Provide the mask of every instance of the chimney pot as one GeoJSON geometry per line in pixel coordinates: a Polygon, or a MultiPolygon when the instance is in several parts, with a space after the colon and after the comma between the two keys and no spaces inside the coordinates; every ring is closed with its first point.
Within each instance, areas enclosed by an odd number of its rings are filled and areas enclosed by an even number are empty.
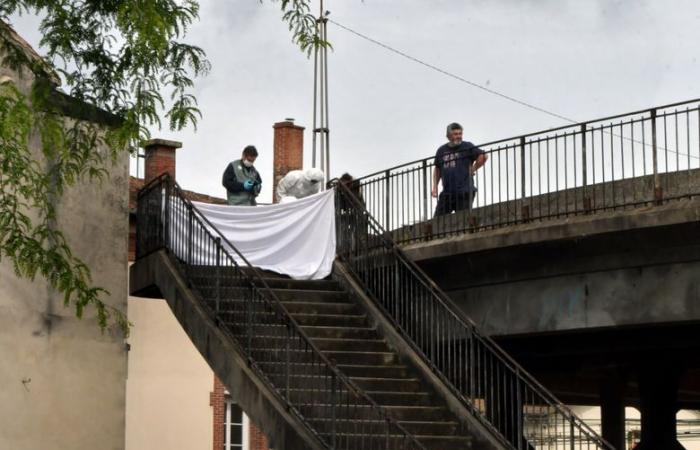
{"type": "Polygon", "coordinates": [[[162,139],[151,139],[140,144],[145,150],[145,182],[147,183],[164,173],[168,173],[174,180],[176,176],[176,157],[175,153],[177,149],[183,147],[181,142],[162,139]]]}

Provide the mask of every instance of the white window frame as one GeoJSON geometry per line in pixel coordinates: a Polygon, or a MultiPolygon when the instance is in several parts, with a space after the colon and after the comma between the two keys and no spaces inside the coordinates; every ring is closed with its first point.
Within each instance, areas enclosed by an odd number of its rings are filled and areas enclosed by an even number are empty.
{"type": "Polygon", "coordinates": [[[225,412],[224,427],[225,431],[224,442],[224,450],[249,450],[249,420],[246,414],[242,410],[242,418],[241,429],[242,437],[241,441],[242,445],[241,447],[236,447],[231,444],[231,406],[236,404],[230,397],[226,396],[225,399],[225,412]]]}

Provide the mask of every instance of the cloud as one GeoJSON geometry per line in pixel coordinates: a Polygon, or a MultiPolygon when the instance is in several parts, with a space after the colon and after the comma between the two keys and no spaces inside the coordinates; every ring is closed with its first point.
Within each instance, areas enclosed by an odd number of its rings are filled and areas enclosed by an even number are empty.
{"type": "MultiPolygon", "coordinates": [[[[700,36],[700,2],[681,0],[671,8],[662,2],[566,1],[407,0],[400,2],[357,1],[327,2],[332,19],[427,62],[478,83],[490,82],[488,87],[561,114],[583,120],[699,96],[696,81],[700,70],[695,48],[700,36]]],[[[178,178],[184,187],[221,197],[220,175],[229,161],[237,157],[245,144],[255,144],[261,152],[257,164],[265,180],[263,200],[271,199],[272,149],[272,124],[289,116],[306,127],[306,162],[310,162],[313,63],[292,44],[290,33],[282,22],[278,3],[249,0],[236,2],[202,1],[201,20],[191,28],[189,39],[206,50],[213,64],[211,75],[199,81],[197,92],[204,117],[197,132],[154,132],[158,136],[184,141],[178,156],[178,178]]],[[[442,143],[445,124],[454,121],[462,123],[470,141],[484,142],[559,125],[563,122],[494,96],[430,70],[330,25],[329,35],[335,49],[329,56],[330,120],[333,176],[346,171],[357,176],[430,155],[442,143]]],[[[23,35],[37,36],[36,21],[26,17],[16,24],[23,35]]]]}

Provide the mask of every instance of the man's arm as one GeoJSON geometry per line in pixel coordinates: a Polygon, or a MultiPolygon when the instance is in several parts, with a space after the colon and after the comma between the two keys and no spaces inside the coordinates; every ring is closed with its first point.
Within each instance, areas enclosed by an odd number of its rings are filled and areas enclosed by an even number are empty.
{"type": "Polygon", "coordinates": [[[276,191],[276,198],[279,203],[283,197],[287,196],[287,182],[286,178],[282,178],[278,183],[276,191]]]}
{"type": "Polygon", "coordinates": [[[222,185],[230,192],[236,193],[244,191],[243,183],[238,181],[235,175],[235,171],[231,162],[227,167],[223,175],[222,180],[222,185]]]}
{"type": "Polygon", "coordinates": [[[481,153],[474,162],[471,167],[471,174],[474,175],[478,169],[485,165],[485,164],[488,159],[488,155],[485,153],[481,153]]]}
{"type": "Polygon", "coordinates": [[[432,190],[431,192],[433,197],[437,197],[438,195],[438,184],[441,176],[441,172],[440,168],[436,165],[434,168],[432,180],[432,190]]]}
{"type": "Polygon", "coordinates": [[[254,189],[253,192],[255,196],[258,196],[260,193],[262,185],[262,181],[259,171],[258,173],[256,169],[256,184],[254,189]]]}

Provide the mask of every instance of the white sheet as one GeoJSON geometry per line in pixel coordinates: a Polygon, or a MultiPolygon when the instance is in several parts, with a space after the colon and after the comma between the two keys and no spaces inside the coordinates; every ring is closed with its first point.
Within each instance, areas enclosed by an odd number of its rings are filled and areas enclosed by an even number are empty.
{"type": "Polygon", "coordinates": [[[336,250],[334,192],[330,190],[289,203],[252,207],[215,205],[197,202],[192,202],[201,212],[246,258],[253,266],[287,275],[295,279],[322,279],[330,274],[336,250]]]}

